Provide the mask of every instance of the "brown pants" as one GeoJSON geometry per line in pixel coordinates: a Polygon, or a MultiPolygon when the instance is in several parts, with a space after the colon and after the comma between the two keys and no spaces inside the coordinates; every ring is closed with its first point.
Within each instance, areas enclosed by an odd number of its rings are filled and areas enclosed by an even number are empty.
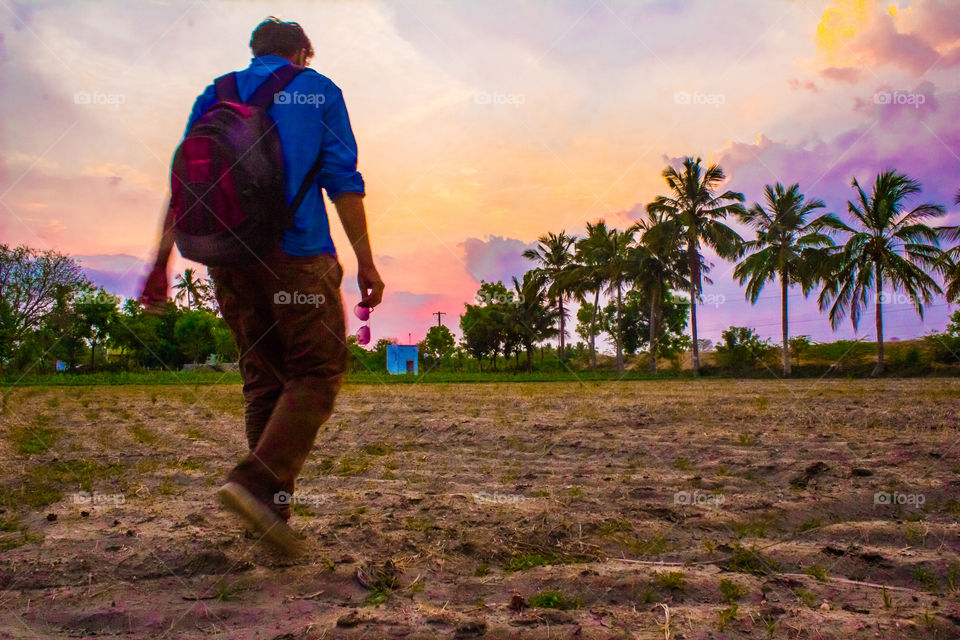
{"type": "Polygon", "coordinates": [[[345,322],[340,290],[343,272],[336,256],[329,254],[305,257],[290,256],[279,249],[259,260],[252,257],[249,265],[238,267],[211,267],[210,271],[220,309],[236,340],[240,355],[240,366],[246,403],[245,424],[250,453],[230,472],[229,480],[237,481],[286,518],[290,509],[274,497],[277,492],[293,493],[296,480],[312,446],[318,429],[331,414],[346,366],[345,322]]]}

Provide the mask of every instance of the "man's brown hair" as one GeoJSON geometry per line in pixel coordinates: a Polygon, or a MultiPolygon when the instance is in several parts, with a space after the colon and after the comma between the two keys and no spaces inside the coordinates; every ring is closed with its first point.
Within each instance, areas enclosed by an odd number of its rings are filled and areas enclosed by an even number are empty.
{"type": "Polygon", "coordinates": [[[251,35],[250,47],[254,56],[275,55],[286,57],[293,57],[302,49],[306,50],[307,58],[311,58],[314,53],[311,42],[300,25],[295,22],[284,22],[275,17],[270,16],[258,25],[251,35]]]}

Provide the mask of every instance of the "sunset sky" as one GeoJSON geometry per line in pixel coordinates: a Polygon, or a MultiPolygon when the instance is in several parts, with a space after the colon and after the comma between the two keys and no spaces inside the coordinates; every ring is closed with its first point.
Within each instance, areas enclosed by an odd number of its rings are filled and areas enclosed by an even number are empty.
{"type": "MultiPolygon", "coordinates": [[[[547,230],[581,234],[586,222],[601,219],[616,227],[629,226],[653,197],[664,192],[662,168],[688,154],[722,164],[732,187],[754,203],[766,183],[794,183],[844,216],[852,176],[869,183],[880,169],[897,168],[922,182],[925,199],[948,206],[950,223],[960,222],[953,198],[960,185],[960,2],[921,0],[907,2],[747,0],[440,2],[336,2],[0,0],[0,242],[55,249],[81,257],[92,278],[117,292],[130,296],[151,257],[167,188],[169,163],[195,97],[215,76],[248,65],[250,31],[268,14],[301,22],[317,50],[312,66],[338,84],[344,93],[360,148],[360,169],[368,185],[366,202],[374,250],[389,293],[372,318],[374,337],[421,338],[440,310],[451,330],[482,279],[507,281],[532,266],[519,254],[547,230]]],[[[700,320],[700,335],[714,340],[730,324],[753,326],[763,336],[779,335],[778,287],[771,285],[755,308],[745,301],[729,264],[717,260],[700,320]]],[[[885,316],[885,335],[904,339],[942,329],[951,308],[939,297],[921,322],[907,303],[894,299],[885,316]]],[[[826,340],[855,335],[848,321],[834,334],[814,302],[793,292],[792,332],[826,340]]],[[[356,301],[355,262],[336,221],[348,305],[356,301]]],[[[873,312],[863,315],[858,336],[873,336],[873,312]]]]}

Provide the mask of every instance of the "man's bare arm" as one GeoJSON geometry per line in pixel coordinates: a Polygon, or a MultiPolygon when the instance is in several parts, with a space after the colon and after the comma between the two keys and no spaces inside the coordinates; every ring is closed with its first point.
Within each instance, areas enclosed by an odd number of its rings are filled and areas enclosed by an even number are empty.
{"type": "Polygon", "coordinates": [[[344,229],[356,256],[358,264],[358,283],[362,299],[359,304],[368,307],[374,307],[381,303],[384,288],[384,284],[375,267],[367,230],[366,216],[362,196],[357,193],[343,193],[337,197],[334,203],[344,229]]]}
{"type": "Polygon", "coordinates": [[[167,209],[164,219],[155,264],[166,269],[174,244],[174,218],[172,210],[169,206],[169,199],[167,209]]]}
{"type": "Polygon", "coordinates": [[[144,284],[143,291],[140,297],[140,301],[147,309],[152,311],[157,309],[167,300],[168,282],[168,263],[174,244],[174,217],[168,201],[157,252],[155,263],[144,284]]]}

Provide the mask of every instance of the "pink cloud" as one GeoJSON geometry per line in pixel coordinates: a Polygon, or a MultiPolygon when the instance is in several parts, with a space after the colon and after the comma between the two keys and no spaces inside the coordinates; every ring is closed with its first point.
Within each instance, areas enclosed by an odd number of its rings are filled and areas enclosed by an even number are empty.
{"type": "Polygon", "coordinates": [[[853,67],[828,67],[819,71],[820,75],[827,79],[848,84],[854,84],[858,82],[861,76],[861,70],[853,67]]]}
{"type": "Polygon", "coordinates": [[[802,90],[811,92],[812,93],[820,93],[821,91],[820,87],[811,81],[801,81],[797,79],[789,79],[789,85],[793,90],[798,91],[802,90]]]}

